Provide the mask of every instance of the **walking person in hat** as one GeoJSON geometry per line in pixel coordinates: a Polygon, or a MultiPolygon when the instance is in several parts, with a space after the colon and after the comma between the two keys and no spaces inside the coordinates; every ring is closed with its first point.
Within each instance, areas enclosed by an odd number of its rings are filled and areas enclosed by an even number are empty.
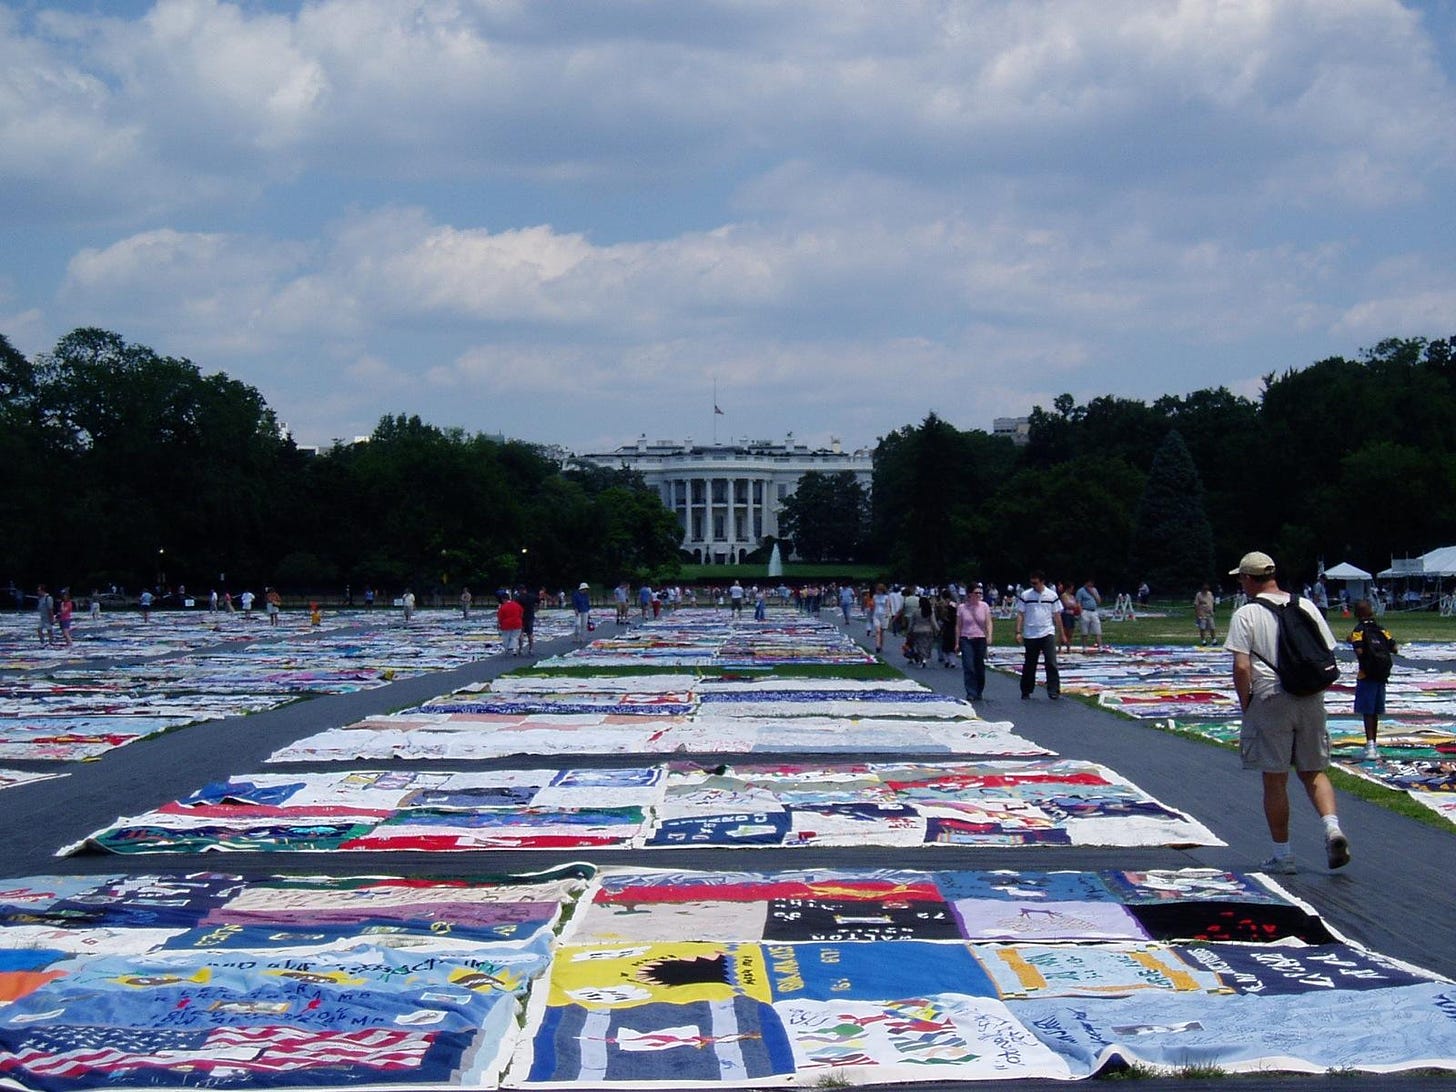
{"type": "Polygon", "coordinates": [[[1277,670],[1280,620],[1256,598],[1277,607],[1294,606],[1309,615],[1329,650],[1335,649],[1335,638],[1314,604],[1280,589],[1275,576],[1275,562],[1268,554],[1256,551],[1245,554],[1231,575],[1237,576],[1248,602],[1234,613],[1224,647],[1233,654],[1233,681],[1243,715],[1239,745],[1243,768],[1262,773],[1263,810],[1273,845],[1273,855],[1260,866],[1265,873],[1294,874],[1297,868],[1290,843],[1289,771],[1292,765],[1323,824],[1328,867],[1339,869],[1350,861],[1349,843],[1339,824],[1333,787],[1326,772],[1330,759],[1330,744],[1322,692],[1298,696],[1283,689],[1277,670]]]}

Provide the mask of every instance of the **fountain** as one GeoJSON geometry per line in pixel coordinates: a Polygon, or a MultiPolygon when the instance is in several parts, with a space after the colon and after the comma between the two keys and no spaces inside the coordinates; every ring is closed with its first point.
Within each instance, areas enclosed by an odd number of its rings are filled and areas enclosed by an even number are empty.
{"type": "Polygon", "coordinates": [[[782,577],[784,572],[782,559],[779,544],[776,542],[773,546],[768,564],[767,575],[770,577],[782,577]]]}

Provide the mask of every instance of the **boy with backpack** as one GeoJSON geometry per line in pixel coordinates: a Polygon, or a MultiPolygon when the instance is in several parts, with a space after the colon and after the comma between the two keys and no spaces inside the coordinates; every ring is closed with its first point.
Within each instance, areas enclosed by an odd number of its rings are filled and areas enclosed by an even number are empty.
{"type": "Polygon", "coordinates": [[[1361,599],[1353,606],[1357,626],[1348,638],[1357,658],[1358,670],[1354,700],[1354,712],[1363,716],[1366,741],[1364,761],[1377,761],[1380,756],[1377,741],[1379,715],[1385,711],[1386,686],[1392,669],[1392,658],[1397,649],[1396,643],[1389,632],[1381,627],[1374,617],[1373,607],[1368,599],[1361,599]]]}
{"type": "Polygon", "coordinates": [[[1333,787],[1326,772],[1331,755],[1322,691],[1338,678],[1334,636],[1312,602],[1281,590],[1275,578],[1275,563],[1269,555],[1257,551],[1246,554],[1230,575],[1236,575],[1248,601],[1233,614],[1225,646],[1233,655],[1233,681],[1243,715],[1239,743],[1243,768],[1261,772],[1264,814],[1275,853],[1259,867],[1267,873],[1294,874],[1297,870],[1289,839],[1290,807],[1287,787],[1292,764],[1323,824],[1328,867],[1338,870],[1350,861],[1349,841],[1339,826],[1333,787]]]}

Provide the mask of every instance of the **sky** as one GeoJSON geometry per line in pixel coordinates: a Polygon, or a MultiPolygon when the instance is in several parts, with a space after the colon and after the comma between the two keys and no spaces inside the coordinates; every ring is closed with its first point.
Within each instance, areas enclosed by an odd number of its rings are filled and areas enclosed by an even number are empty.
{"type": "Polygon", "coordinates": [[[861,448],[933,411],[961,429],[984,429],[1068,392],[1080,403],[1105,394],[1145,400],[1219,386],[1256,399],[1263,376],[1399,338],[1456,335],[1456,3],[1382,0],[793,0],[580,0],[0,2],[0,333],[27,356],[47,351],[69,330],[92,325],[255,386],[301,445],[325,445],[368,433],[386,413],[595,453],[638,439],[784,441],[861,448]]]}

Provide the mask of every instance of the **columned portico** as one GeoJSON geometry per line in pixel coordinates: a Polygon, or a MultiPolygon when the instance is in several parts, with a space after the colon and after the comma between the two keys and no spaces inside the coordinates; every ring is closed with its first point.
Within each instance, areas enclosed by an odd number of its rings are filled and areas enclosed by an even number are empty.
{"type": "Polygon", "coordinates": [[[611,453],[583,455],[583,459],[607,467],[632,469],[641,473],[646,483],[657,490],[665,506],[677,516],[683,533],[682,548],[705,564],[733,564],[760,547],[766,537],[780,538],[778,515],[781,502],[795,491],[800,477],[811,470],[829,474],[851,470],[868,491],[871,479],[871,456],[868,451],[842,452],[836,442],[828,449],[811,449],[790,440],[782,445],[759,441],[730,445],[697,446],[667,441],[647,442],[645,438],[611,453]]]}

